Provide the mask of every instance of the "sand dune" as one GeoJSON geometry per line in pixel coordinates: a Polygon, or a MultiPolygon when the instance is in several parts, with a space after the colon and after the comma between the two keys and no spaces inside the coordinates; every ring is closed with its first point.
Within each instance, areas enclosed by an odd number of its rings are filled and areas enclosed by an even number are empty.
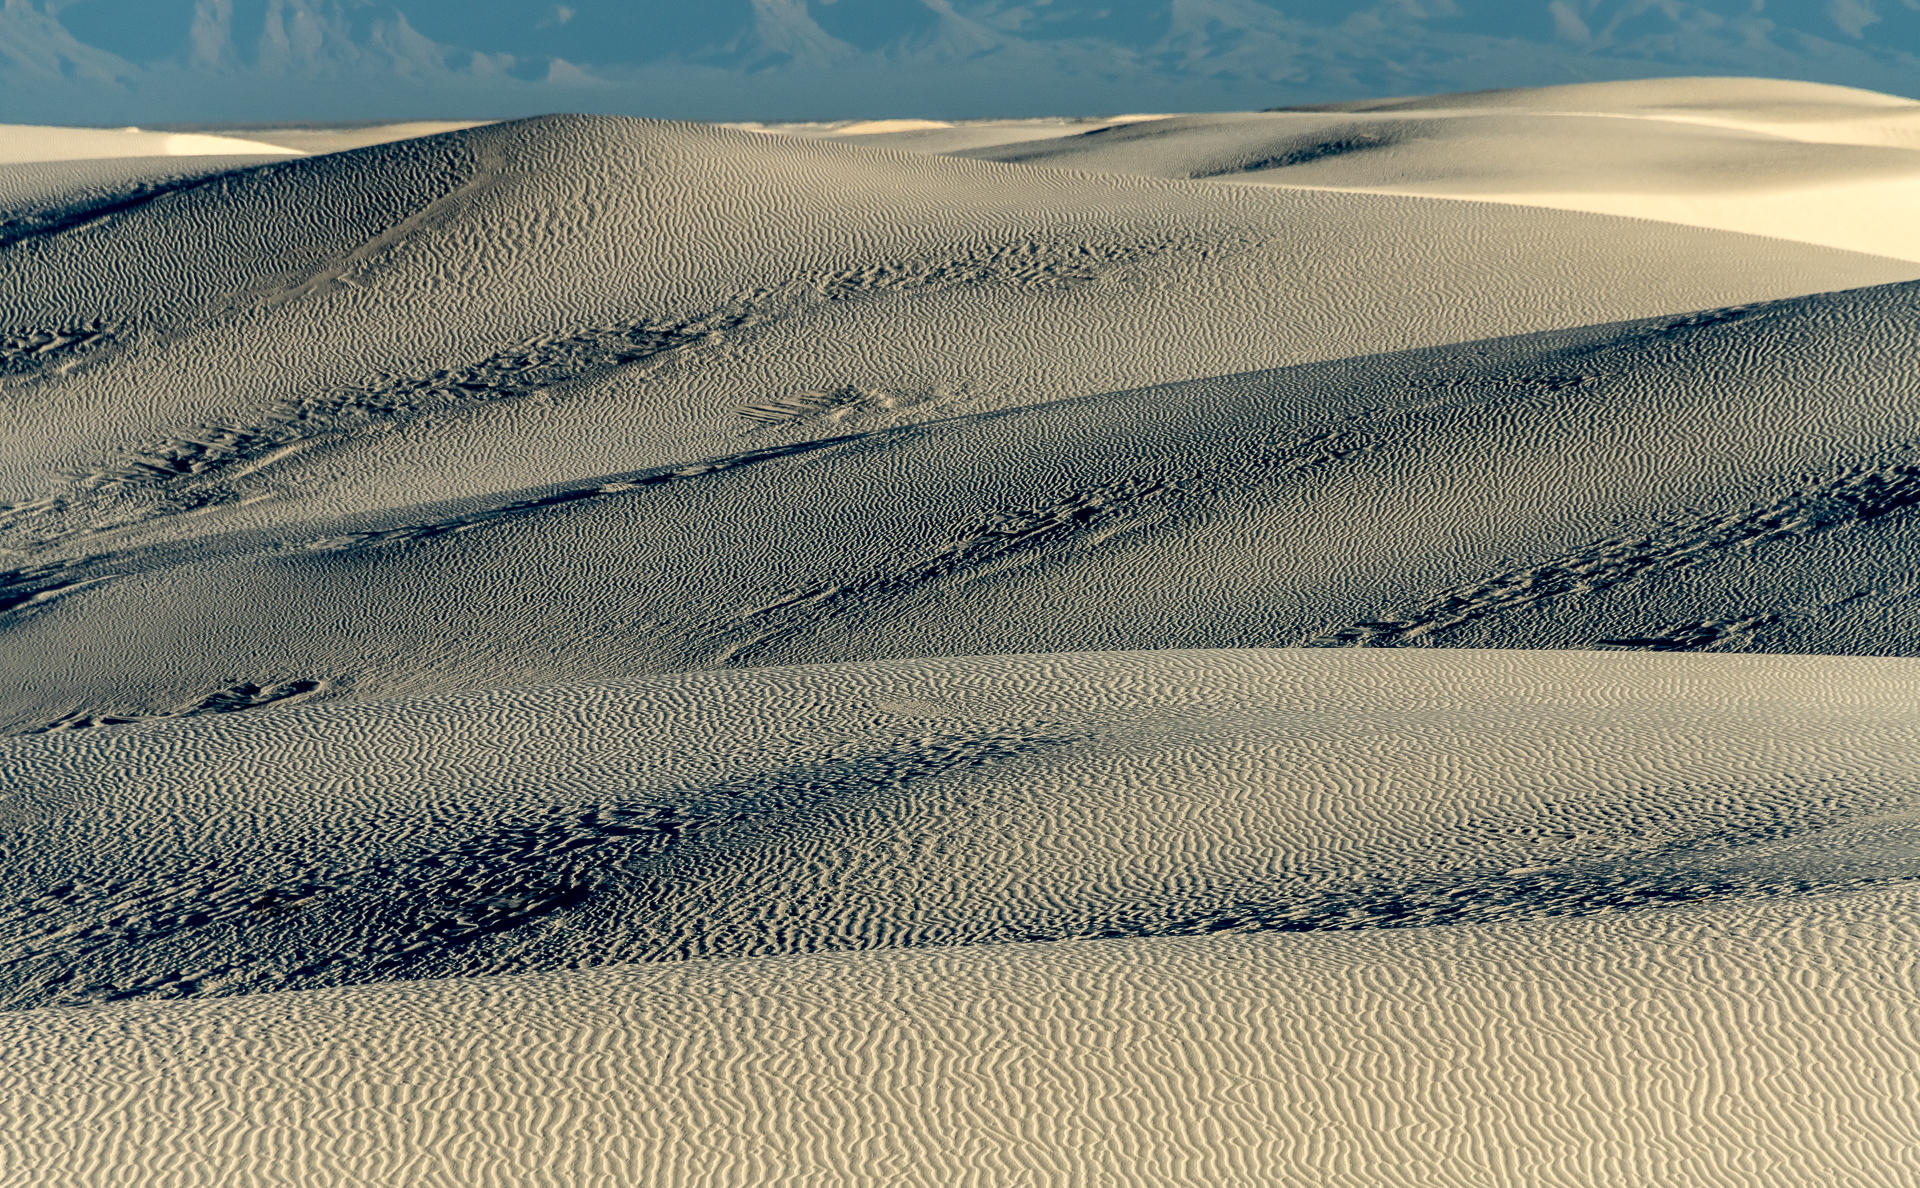
{"type": "Polygon", "coordinates": [[[869,147],[897,148],[929,153],[957,153],[962,151],[1077,134],[1139,122],[1170,118],[1165,114],[1139,114],[1092,117],[1050,117],[998,120],[939,121],[915,119],[785,123],[747,122],[727,125],[743,129],[814,139],[850,139],[869,147]]]}
{"type": "Polygon", "coordinates": [[[605,117],[263,132],[259,143],[31,128],[1,137],[0,357],[0,1076],[0,1184],[713,1184],[1889,1185],[1917,1179],[1920,634],[1918,103],[1763,80],[1683,79],[1200,116],[728,128],[605,117]]]}
{"type": "Polygon", "coordinates": [[[1894,654],[1920,653],[1911,599],[1915,493],[1913,333],[1918,286],[1907,284],[1687,316],[1262,372],[784,445],[489,496],[190,542],[126,547],[18,571],[11,581],[0,702],[14,730],[188,711],[201,703],[302,681],[339,697],[611,678],[692,668],[1002,652],[1241,646],[1621,647],[1894,654]]]}
{"type": "Polygon", "coordinates": [[[279,145],[246,139],[191,133],[144,132],[136,128],[114,130],[0,124],[0,165],[92,159],[182,156],[232,156],[269,157],[293,155],[297,150],[279,145]]]}
{"type": "Polygon", "coordinates": [[[116,213],[126,204],[137,203],[152,194],[175,189],[218,174],[280,158],[236,156],[81,158],[76,160],[0,165],[0,247],[68,231],[116,213]]]}
{"type": "Polygon", "coordinates": [[[491,121],[418,120],[395,123],[306,128],[273,126],[234,130],[232,134],[287,149],[309,154],[338,152],[481,126],[491,121]]]}
{"type": "Polygon", "coordinates": [[[1701,79],[1644,84],[1599,84],[1253,113],[1177,117],[1043,140],[947,150],[975,157],[1156,176],[1213,179],[1468,199],[1652,219],[1920,260],[1920,103],[1851,89],[1755,80],[1701,79]]]}
{"type": "Polygon", "coordinates": [[[1085,1183],[1404,1186],[1501,1184],[1884,1185],[1918,1177],[1910,1102],[1920,1093],[1913,922],[1920,900],[1909,886],[1824,899],[1682,908],[1645,914],[1410,930],[1098,941],[711,962],[0,1015],[10,1059],[0,1070],[0,1181],[12,1184],[911,1184],[1085,1183]]]}
{"type": "Polygon", "coordinates": [[[1285,109],[1330,112],[1389,112],[1482,110],[1611,114],[1776,133],[1811,142],[1920,148],[1920,101],[1857,88],[1776,79],[1703,77],[1652,79],[1385,99],[1285,109]]]}
{"type": "MultiPolygon", "coordinates": [[[[1560,527],[1531,537],[1481,529],[1463,555],[1430,569],[1432,537],[1358,550],[1394,563],[1303,577],[1353,550],[1336,538],[1278,545],[1270,521],[1225,554],[1257,557],[1246,604],[1190,603],[1198,571],[1184,560],[1091,617],[1056,592],[1022,590],[1045,613],[980,614],[958,587],[1044,553],[1087,553],[1093,566],[1133,565],[1131,522],[1177,503],[1233,508],[1243,490],[1314,490],[1272,467],[1309,465],[1315,434],[1348,434],[1373,414],[1438,418],[1434,448],[1467,425],[1401,385],[1388,351],[1909,277],[1912,263],[1641,222],[1459,203],[1054,172],[646,121],[569,119],[497,125],[194,179],[24,237],[0,257],[12,431],[0,445],[8,670],[0,673],[0,721],[10,728],[168,712],[304,682],[337,697],[633,675],[693,666],[989,651],[1289,643],[1412,608],[1404,604],[1673,519],[1679,491],[1652,490],[1592,509],[1559,502],[1560,527]],[[1185,389],[1116,397],[1001,424],[991,414],[1234,370],[1363,356],[1380,362],[1294,376],[1277,404],[1254,380],[1216,385],[1248,428],[1210,445],[1185,389]],[[766,489],[762,480],[823,467],[846,486],[766,489]],[[472,538],[448,528],[535,512],[472,538]],[[654,480],[690,468],[714,477],[666,490],[654,480]],[[645,489],[610,503],[579,498],[626,482],[645,489]],[[905,628],[928,597],[960,601],[905,628]],[[1061,449],[1068,471],[1020,460],[1061,449]]],[[[1778,608],[1709,595],[1516,641],[1558,646],[1748,620],[1778,608]]],[[[1788,452],[1730,486],[1689,486],[1724,513],[1892,448],[1884,427],[1867,432],[1858,457],[1788,452]]],[[[1484,358],[1518,350],[1566,409],[1591,403],[1606,375],[1561,365],[1545,342],[1463,349],[1440,367],[1471,387],[1484,358]]],[[[1682,343],[1723,343],[1716,358],[1747,357],[1744,322],[1724,334],[1632,329],[1610,365],[1652,382],[1682,343]]],[[[1903,315],[1860,313],[1860,333],[1890,345],[1858,356],[1856,381],[1907,386],[1882,364],[1903,315]]],[[[1678,387],[1654,415],[1697,435],[1698,413],[1678,387]]],[[[1811,647],[1847,651],[1858,632],[1843,615],[1811,647]]],[[[1767,366],[1810,368],[1824,347],[1808,344],[1767,366]]],[[[1113,585],[1082,565],[1087,607],[1113,585]]],[[[1694,383],[1751,387],[1703,364],[1694,383]]],[[[1800,609],[1788,641],[1823,617],[1800,609]]]]}
{"type": "Polygon", "coordinates": [[[40,1183],[298,1180],[517,1183],[540,1170],[569,1182],[952,1182],[966,1174],[1196,1183],[1753,1182],[1865,1181],[1901,1168],[1914,1046],[1909,890],[1857,888],[1912,877],[1914,672],[1906,662],[1511,654],[1274,653],[1051,657],[711,675],[390,707],[342,707],[96,733],[67,748],[17,743],[9,764],[40,784],[12,819],[48,843],[7,881],[48,888],[13,919],[13,993],[44,971],[78,970],[71,996],[232,993],[274,985],[715,952],[933,943],[933,953],[743,962],[412,987],[7,1016],[12,1134],[11,1165],[40,1183]],[[1100,943],[945,948],[1025,935],[1127,935],[1100,943]],[[1313,933],[1159,941],[1154,935],[1277,927],[1313,933]],[[137,850],[113,822],[143,821],[137,850]],[[1533,915],[1532,923],[1432,926],[1533,915]]]}
{"type": "Polygon", "coordinates": [[[0,322],[19,335],[98,327],[89,344],[7,377],[16,430],[0,453],[8,548],[35,553],[50,540],[92,550],[101,531],[178,536],[496,493],[581,476],[693,461],[788,442],[1241,370],[1674,312],[1913,277],[1915,264],[1599,217],[1368,195],[1324,194],[1055,172],[644,121],[574,119],[497,125],[238,172],[143,200],[107,219],[24,240],[0,259],[0,322]]]}
{"type": "Polygon", "coordinates": [[[670,676],[636,684],[551,687],[392,704],[278,709],[11,741],[4,763],[22,781],[6,812],[36,845],[6,854],[2,1006],[14,1008],[563,968],[627,961],[1235,931],[1411,928],[1852,889],[1920,876],[1915,665],[1863,659],[1451,652],[1284,651],[1004,657],[670,676]]]}

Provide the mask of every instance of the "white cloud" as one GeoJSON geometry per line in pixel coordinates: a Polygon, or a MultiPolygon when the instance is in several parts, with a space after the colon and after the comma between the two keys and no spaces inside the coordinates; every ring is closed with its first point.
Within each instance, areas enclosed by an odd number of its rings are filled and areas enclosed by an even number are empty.
{"type": "Polygon", "coordinates": [[[1588,41],[1591,37],[1591,31],[1580,17],[1565,0],[1554,0],[1548,7],[1553,20],[1556,36],[1562,40],[1576,43],[1588,41]]]}
{"type": "Polygon", "coordinates": [[[1825,10],[1832,23],[1848,36],[1857,39],[1861,37],[1866,27],[1879,21],[1879,16],[1866,0],[1829,0],[1825,10]]]}

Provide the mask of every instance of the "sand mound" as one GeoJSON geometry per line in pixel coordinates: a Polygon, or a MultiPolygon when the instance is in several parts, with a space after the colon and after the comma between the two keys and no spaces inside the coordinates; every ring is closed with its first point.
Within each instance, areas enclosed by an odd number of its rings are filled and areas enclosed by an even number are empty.
{"type": "Polygon", "coordinates": [[[966,150],[1067,136],[1136,123],[1170,118],[1165,114],[1134,113],[1092,117],[1052,117],[970,120],[952,122],[915,120],[794,123],[742,123],[727,125],[743,129],[816,139],[854,138],[867,147],[888,147],[928,153],[959,153],[966,150]]]}
{"type": "Polygon", "coordinates": [[[0,1015],[10,1059],[0,1077],[0,1142],[10,1183],[714,1183],[1051,1181],[1222,1184],[1888,1183],[1915,1174],[1907,1131],[1920,1053],[1913,994],[1914,894],[1914,858],[1914,665],[1852,660],[1508,654],[1236,653],[1001,659],[707,676],[389,706],[272,711],[238,722],[170,723],[8,753],[42,788],[9,811],[48,843],[9,856],[11,987],[72,967],[50,995],[207,993],[341,978],[329,955],[392,946],[385,976],[542,963],[651,935],[733,952],[908,942],[933,950],[760,958],[0,1015]],[[1027,931],[1124,939],[952,947],[1027,931]],[[1154,938],[1155,932],[1312,931],[1154,938]]]}
{"type": "Polygon", "coordinates": [[[595,679],[702,667],[1001,652],[1302,644],[1699,649],[1895,654],[1920,653],[1909,590],[1917,483],[1912,328],[1920,287],[1909,284],[1673,318],[1263,372],[784,445],[476,498],[162,546],[93,539],[95,553],[13,576],[0,698],[12,728],[187,711],[232,689],[323,681],[333,697],[595,679]]]}
{"type": "Polygon", "coordinates": [[[108,156],[0,165],[0,1041],[0,1183],[503,1183],[1886,1184],[1911,1182],[1920,670],[1920,389],[1912,102],[1752,80],[1677,80],[1209,117],[738,129],[574,116],[467,127],[289,131],[312,156],[108,156]]]}
{"type": "Polygon", "coordinates": [[[1867,91],[1749,79],[1682,79],[1449,95],[1256,113],[1181,117],[1015,144],[954,149],[979,158],[1167,177],[1214,179],[1462,198],[1652,219],[1920,260],[1920,134],[1920,103],[1867,91]]]}
{"type": "Polygon", "coordinates": [[[1700,77],[1652,79],[1450,94],[1282,109],[1309,112],[1525,111],[1623,115],[1769,131],[1809,141],[1920,149],[1920,101],[1856,88],[1777,79],[1700,77]]]}
{"type": "Polygon", "coordinates": [[[0,1069],[0,1140],[15,1183],[42,1185],[355,1183],[514,1186],[530,1183],[686,1185],[1060,1183],[1347,1186],[1677,1184],[1749,1188],[1906,1183],[1918,1177],[1909,1104],[1920,1091],[1912,954],[1920,896],[1902,889],[1837,899],[1410,932],[1108,941],[719,962],[5,1015],[0,1030],[15,1058],[0,1069]]]}
{"type": "Polygon", "coordinates": [[[733,454],[745,449],[1220,373],[1618,319],[1907,278],[1914,265],[1644,223],[1382,196],[1296,192],[1054,172],[646,121],[577,118],[498,125],[247,170],[69,219],[0,253],[0,328],[24,338],[93,327],[87,348],[7,364],[14,433],[0,450],[0,498],[35,511],[4,547],[90,541],[100,532],[199,533],[500,492],[575,477],[733,454]],[[220,498],[190,497],[200,519],[149,514],[150,491],[180,484],[220,487],[220,498]]]}
{"type": "Polygon", "coordinates": [[[1511,653],[1300,651],[1006,657],[708,674],[342,707],[296,707],[11,741],[4,762],[21,780],[8,817],[36,843],[6,855],[5,1007],[244,992],[655,960],[1082,938],[1420,927],[1853,888],[1918,877],[1913,663],[1848,659],[1511,653]]]}
{"type": "Polygon", "coordinates": [[[409,121],[401,123],[310,127],[272,127],[237,130],[233,134],[301,153],[312,154],[332,153],[482,126],[491,121],[409,121]]]}

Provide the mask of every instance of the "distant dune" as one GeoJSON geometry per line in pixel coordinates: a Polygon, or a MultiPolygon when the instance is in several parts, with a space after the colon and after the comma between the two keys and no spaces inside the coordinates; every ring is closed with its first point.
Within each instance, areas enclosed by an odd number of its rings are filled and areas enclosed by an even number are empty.
{"type": "Polygon", "coordinates": [[[0,165],[92,159],[182,156],[273,156],[294,155],[294,149],[257,141],[192,133],[145,132],[135,127],[117,130],[0,125],[0,165]]]}
{"type": "Polygon", "coordinates": [[[0,995],[0,1184],[1897,1184],[1920,1178],[1914,928],[1920,680],[1920,102],[1766,79],[1673,79],[1212,115],[725,127],[606,117],[179,135],[16,127],[0,142],[0,995]]]}
{"type": "Polygon", "coordinates": [[[966,150],[970,156],[1159,176],[1205,178],[1470,199],[1653,219],[1920,260],[1920,103],[1846,88],[1752,80],[1705,80],[1600,84],[1229,115],[1173,117],[1078,135],[966,150]]]}

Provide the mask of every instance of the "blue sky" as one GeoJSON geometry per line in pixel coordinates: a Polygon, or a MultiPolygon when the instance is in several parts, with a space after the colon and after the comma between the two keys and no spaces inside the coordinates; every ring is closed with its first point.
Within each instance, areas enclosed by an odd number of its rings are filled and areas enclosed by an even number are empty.
{"type": "Polygon", "coordinates": [[[560,109],[715,119],[828,119],[890,114],[959,118],[1026,114],[1255,107],[1371,96],[1673,74],[1781,75],[1920,95],[1920,0],[677,0],[0,0],[0,120],[72,118],[105,123],[224,122],[516,115],[560,109]]]}

